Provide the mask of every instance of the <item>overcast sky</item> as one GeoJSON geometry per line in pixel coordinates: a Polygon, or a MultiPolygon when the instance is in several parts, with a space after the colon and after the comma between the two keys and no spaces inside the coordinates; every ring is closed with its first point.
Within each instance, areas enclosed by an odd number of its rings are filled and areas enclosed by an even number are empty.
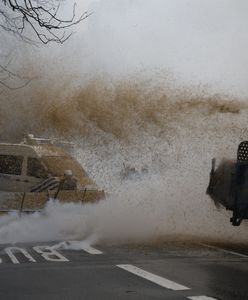
{"type": "Polygon", "coordinates": [[[157,71],[173,73],[176,79],[195,84],[210,84],[216,91],[233,93],[248,96],[248,20],[247,16],[248,6],[248,0],[125,0],[78,0],[78,11],[88,10],[93,13],[87,20],[81,23],[74,28],[75,33],[70,40],[61,46],[50,45],[39,50],[24,46],[34,54],[34,60],[41,65],[36,67],[42,68],[47,65],[53,66],[54,71],[57,67],[61,75],[61,68],[65,73],[78,75],[82,74],[92,76],[103,73],[117,78],[131,74],[157,71]],[[45,64],[40,58],[43,54],[46,60],[45,64]],[[37,60],[36,52],[39,56],[37,60]]]}
{"type": "Polygon", "coordinates": [[[82,1],[82,7],[90,10],[94,13],[86,22],[79,25],[85,29],[75,35],[79,43],[79,47],[75,51],[75,55],[81,60],[82,66],[89,68],[88,64],[94,69],[111,73],[123,74],[132,71],[136,72],[141,70],[154,68],[168,69],[186,80],[212,84],[231,89],[241,93],[248,93],[248,20],[247,16],[248,2],[244,0],[127,0],[107,0],[91,1],[82,1]],[[87,57],[88,63],[84,61],[87,57]]]}

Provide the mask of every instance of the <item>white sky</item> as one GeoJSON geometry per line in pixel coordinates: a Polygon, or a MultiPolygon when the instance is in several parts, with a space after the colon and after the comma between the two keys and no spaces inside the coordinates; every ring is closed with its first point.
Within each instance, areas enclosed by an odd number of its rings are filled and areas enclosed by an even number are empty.
{"type": "MultiPolygon", "coordinates": [[[[248,93],[248,20],[247,16],[248,4],[247,0],[123,0],[112,0],[82,1],[84,9],[88,5],[89,10],[95,13],[87,20],[88,30],[76,35],[80,42],[78,50],[83,56],[82,65],[86,64],[83,58],[87,57],[92,67],[96,69],[120,74],[132,71],[154,68],[169,69],[186,80],[220,85],[220,87],[229,88],[241,93],[248,93]]],[[[86,26],[82,22],[81,26],[86,26]]]]}
{"type": "Polygon", "coordinates": [[[54,64],[54,68],[58,67],[70,73],[90,74],[90,76],[100,73],[109,74],[115,77],[153,70],[167,70],[175,75],[177,79],[196,84],[208,84],[218,91],[230,92],[239,95],[248,96],[248,20],[247,16],[248,6],[248,0],[113,0],[78,0],[78,11],[88,10],[94,12],[91,16],[75,28],[76,34],[63,46],[51,46],[40,51],[51,61],[46,64],[54,64]]]}

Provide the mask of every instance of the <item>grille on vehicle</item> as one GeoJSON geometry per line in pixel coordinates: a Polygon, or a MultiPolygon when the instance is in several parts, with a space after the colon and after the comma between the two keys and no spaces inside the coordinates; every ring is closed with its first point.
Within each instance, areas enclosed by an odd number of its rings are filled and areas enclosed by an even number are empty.
{"type": "Polygon", "coordinates": [[[239,163],[244,163],[244,162],[248,163],[248,141],[243,141],[245,142],[241,142],[238,148],[237,157],[238,164],[239,163]]]}

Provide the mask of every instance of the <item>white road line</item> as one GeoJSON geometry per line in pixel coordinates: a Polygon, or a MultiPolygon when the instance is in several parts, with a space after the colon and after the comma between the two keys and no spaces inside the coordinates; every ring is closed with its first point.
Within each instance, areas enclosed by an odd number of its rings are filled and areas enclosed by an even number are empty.
{"type": "Polygon", "coordinates": [[[231,254],[245,258],[248,258],[248,255],[245,255],[237,252],[231,251],[218,247],[210,245],[203,243],[199,243],[199,244],[208,248],[210,248],[221,251],[227,253],[231,254]]]}
{"type": "Polygon", "coordinates": [[[85,245],[85,246],[83,245],[81,246],[80,247],[80,248],[90,254],[94,255],[98,255],[103,254],[103,252],[90,246],[85,245]]]}
{"type": "Polygon", "coordinates": [[[134,266],[129,264],[120,264],[122,265],[117,265],[117,267],[121,268],[129,272],[148,280],[156,284],[166,288],[169,289],[177,291],[180,290],[187,290],[191,289],[187,287],[179,284],[175,282],[171,281],[167,279],[151,273],[134,266]]]}
{"type": "Polygon", "coordinates": [[[187,299],[194,300],[218,300],[215,298],[204,296],[193,296],[191,297],[187,297],[187,299]]]}
{"type": "Polygon", "coordinates": [[[94,255],[98,255],[103,254],[103,252],[91,246],[87,243],[84,241],[70,241],[66,242],[63,242],[61,243],[62,249],[69,250],[82,250],[90,254],[94,255]]]}
{"type": "Polygon", "coordinates": [[[16,257],[13,253],[14,252],[20,252],[31,262],[36,262],[36,261],[25,249],[17,247],[7,247],[9,248],[5,248],[5,251],[11,260],[14,264],[18,264],[20,263],[16,257]]]}

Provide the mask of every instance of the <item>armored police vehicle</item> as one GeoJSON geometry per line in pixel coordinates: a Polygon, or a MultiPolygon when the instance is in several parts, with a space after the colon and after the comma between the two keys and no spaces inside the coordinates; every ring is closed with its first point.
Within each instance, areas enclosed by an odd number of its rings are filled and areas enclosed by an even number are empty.
{"type": "Polygon", "coordinates": [[[27,212],[39,211],[44,208],[48,200],[52,198],[64,203],[69,202],[94,202],[104,198],[104,191],[99,189],[93,180],[87,174],[80,164],[65,151],[60,147],[56,146],[51,140],[34,138],[33,135],[28,135],[21,144],[0,143],[0,213],[5,213],[10,211],[27,212]]]}

